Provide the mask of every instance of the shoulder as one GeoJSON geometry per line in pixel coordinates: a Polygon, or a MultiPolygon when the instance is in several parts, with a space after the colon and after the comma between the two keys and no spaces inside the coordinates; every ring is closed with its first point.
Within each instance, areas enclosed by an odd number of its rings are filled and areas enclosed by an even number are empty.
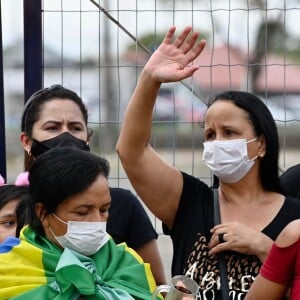
{"type": "Polygon", "coordinates": [[[188,223],[189,221],[194,222],[195,218],[203,220],[204,224],[206,222],[212,226],[211,221],[213,210],[213,194],[212,190],[206,183],[195,177],[187,174],[186,173],[182,173],[184,183],[181,197],[176,216],[176,222],[179,221],[179,226],[184,222],[188,223]]]}
{"type": "Polygon", "coordinates": [[[143,218],[148,218],[144,208],[139,199],[129,190],[121,188],[110,188],[111,199],[110,216],[114,215],[114,216],[118,217],[120,212],[121,213],[123,214],[128,213],[127,218],[129,218],[133,217],[133,215],[142,217],[143,218]]]}
{"type": "Polygon", "coordinates": [[[292,196],[298,198],[300,197],[300,184],[299,186],[300,178],[300,164],[298,164],[291,167],[284,172],[280,177],[280,182],[282,187],[284,191],[287,196],[292,196]]]}
{"type": "Polygon", "coordinates": [[[204,188],[208,188],[207,184],[206,184],[198,178],[192,175],[188,174],[184,172],[181,172],[183,179],[184,186],[190,186],[188,187],[194,186],[196,188],[200,188],[200,189],[204,188]]]}
{"type": "Polygon", "coordinates": [[[298,176],[299,179],[300,177],[300,162],[299,164],[292,166],[289,168],[284,172],[282,174],[280,177],[282,179],[294,179],[294,176],[298,176]]]}
{"type": "MultiPolygon", "coordinates": [[[[284,207],[288,209],[298,209],[300,206],[300,199],[296,198],[292,196],[285,196],[284,207]]],[[[295,213],[299,213],[299,218],[300,216],[300,210],[299,212],[295,212],[295,213]]]]}
{"type": "Polygon", "coordinates": [[[122,201],[126,201],[127,204],[132,203],[139,202],[138,198],[133,194],[130,190],[122,188],[111,187],[109,188],[111,196],[113,202],[118,201],[118,202],[122,201]]]}
{"type": "Polygon", "coordinates": [[[211,195],[212,192],[208,185],[199,179],[193,176],[186,173],[182,172],[183,179],[183,183],[182,198],[188,197],[192,194],[193,195],[197,198],[200,196],[211,195]]]}
{"type": "Polygon", "coordinates": [[[286,247],[291,245],[298,241],[300,237],[300,219],[296,219],[298,220],[295,220],[286,225],[286,226],[279,235],[275,242],[277,246],[282,247],[286,247]]]}

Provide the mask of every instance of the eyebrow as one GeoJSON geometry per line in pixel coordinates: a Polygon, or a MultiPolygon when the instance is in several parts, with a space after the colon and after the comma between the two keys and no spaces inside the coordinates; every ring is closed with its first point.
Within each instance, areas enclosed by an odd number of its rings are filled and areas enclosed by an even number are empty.
{"type": "MultiPolygon", "coordinates": [[[[48,123],[54,123],[59,124],[63,122],[62,120],[48,120],[42,124],[45,125],[48,123]]],[[[84,122],[78,121],[68,121],[68,124],[79,124],[84,126],[84,122]]]]}
{"type": "Polygon", "coordinates": [[[0,219],[7,218],[16,218],[16,214],[14,213],[6,213],[8,214],[6,214],[1,215],[0,213],[0,219]]]}
{"type": "MultiPolygon", "coordinates": [[[[81,204],[83,205],[79,205],[75,207],[74,208],[74,209],[83,208],[94,208],[95,206],[95,205],[81,204]]],[[[111,201],[107,202],[100,206],[101,207],[102,207],[106,206],[111,205],[111,201]]]]}

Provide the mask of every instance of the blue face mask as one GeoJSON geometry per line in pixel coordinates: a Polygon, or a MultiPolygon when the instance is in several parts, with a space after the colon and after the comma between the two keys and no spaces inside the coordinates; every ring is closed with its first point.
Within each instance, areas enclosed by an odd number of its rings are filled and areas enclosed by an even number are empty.
{"type": "Polygon", "coordinates": [[[73,147],[82,150],[86,151],[90,151],[90,148],[87,142],[84,141],[75,137],[71,134],[67,132],[65,132],[53,138],[46,140],[42,141],[38,141],[34,139],[31,148],[31,154],[36,158],[43,153],[49,150],[50,149],[58,147],[73,147]]]}

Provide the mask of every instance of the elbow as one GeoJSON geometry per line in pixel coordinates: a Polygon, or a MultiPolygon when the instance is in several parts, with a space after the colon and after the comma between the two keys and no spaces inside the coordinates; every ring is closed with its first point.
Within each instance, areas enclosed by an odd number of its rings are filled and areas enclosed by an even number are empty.
{"type": "Polygon", "coordinates": [[[125,149],[127,148],[122,144],[123,143],[119,140],[116,145],[115,149],[119,158],[124,169],[126,169],[126,165],[130,165],[130,160],[132,160],[133,159],[130,154],[130,151],[125,149]]]}
{"type": "Polygon", "coordinates": [[[120,140],[118,140],[115,147],[115,150],[118,156],[121,161],[122,163],[124,159],[123,151],[123,148],[121,144],[120,140]]]}
{"type": "Polygon", "coordinates": [[[120,145],[120,141],[118,140],[115,147],[115,150],[119,157],[120,157],[121,149],[120,145]]]}

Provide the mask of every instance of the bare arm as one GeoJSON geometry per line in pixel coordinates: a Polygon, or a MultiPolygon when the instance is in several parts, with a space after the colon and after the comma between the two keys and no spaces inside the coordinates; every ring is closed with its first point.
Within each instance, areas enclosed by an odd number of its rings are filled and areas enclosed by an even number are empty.
{"type": "Polygon", "coordinates": [[[133,186],[141,198],[153,213],[161,220],[171,228],[175,217],[182,189],[183,180],[180,172],[162,160],[149,144],[149,140],[151,135],[152,121],[152,115],[155,102],[161,83],[179,81],[192,75],[199,68],[190,63],[202,52],[206,42],[195,43],[198,37],[197,31],[191,34],[191,27],[186,27],[178,37],[172,42],[176,27],[171,27],[165,37],[161,45],[153,54],[145,66],[142,72],[135,90],[126,111],[124,121],[116,148],[124,168],[133,186]]]}
{"type": "Polygon", "coordinates": [[[245,300],[263,300],[267,299],[278,300],[282,299],[286,294],[288,288],[284,286],[271,281],[267,279],[260,275],[259,274],[251,286],[250,290],[249,291],[246,296],[245,300]]]}
{"type": "Polygon", "coordinates": [[[157,285],[166,284],[166,279],[163,265],[160,254],[159,253],[157,242],[156,240],[150,240],[139,248],[134,250],[143,258],[144,262],[145,262],[149,263],[157,285]]]}
{"type": "MultiPolygon", "coordinates": [[[[245,299],[248,300],[261,300],[265,299],[266,295],[268,295],[268,299],[275,299],[273,300],[281,299],[286,295],[290,300],[290,295],[288,291],[289,286],[279,284],[266,278],[259,274],[252,285],[245,299]]],[[[275,242],[276,245],[283,248],[287,247],[299,240],[300,234],[299,226],[300,224],[300,219],[293,221],[286,226],[282,231],[277,238],[275,242]]],[[[273,264],[273,268],[276,268],[276,264],[273,264]]]]}

